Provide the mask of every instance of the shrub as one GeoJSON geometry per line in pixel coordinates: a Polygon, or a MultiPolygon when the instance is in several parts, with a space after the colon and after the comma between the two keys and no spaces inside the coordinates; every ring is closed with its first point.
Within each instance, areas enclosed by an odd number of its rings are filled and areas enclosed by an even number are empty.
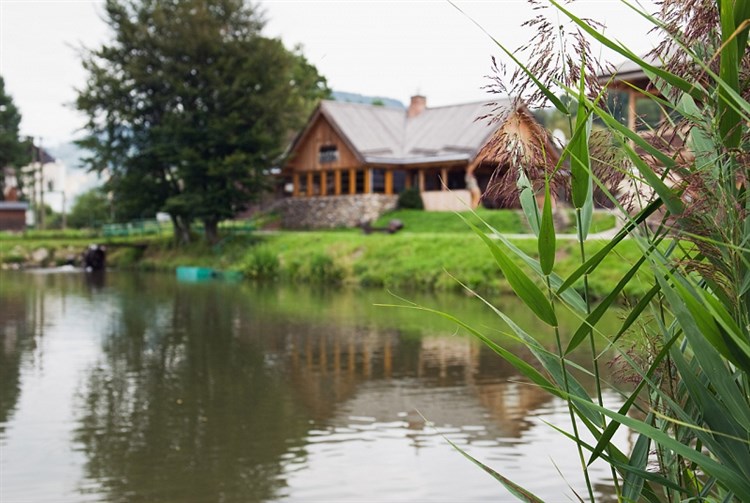
{"type": "Polygon", "coordinates": [[[399,195],[397,204],[399,209],[417,209],[421,210],[425,208],[424,207],[420,192],[417,188],[410,188],[405,190],[399,195]]]}
{"type": "Polygon", "coordinates": [[[242,265],[241,270],[244,275],[249,278],[265,280],[274,279],[278,277],[280,272],[281,267],[279,259],[271,250],[263,246],[256,246],[249,252],[242,265]]]}
{"type": "Polygon", "coordinates": [[[344,271],[342,267],[338,266],[330,256],[325,254],[315,254],[310,259],[307,277],[308,281],[315,283],[327,283],[331,284],[340,283],[344,277],[344,271]]]}

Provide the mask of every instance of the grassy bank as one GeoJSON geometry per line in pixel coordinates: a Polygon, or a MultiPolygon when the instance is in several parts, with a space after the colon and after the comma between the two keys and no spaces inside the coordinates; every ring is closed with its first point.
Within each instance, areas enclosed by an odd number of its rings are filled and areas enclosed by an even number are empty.
{"type": "MultiPolygon", "coordinates": [[[[382,220],[398,218],[405,222],[405,230],[393,235],[379,234],[364,235],[359,230],[294,232],[287,231],[228,236],[217,245],[211,246],[203,242],[181,247],[175,246],[171,238],[164,236],[122,238],[107,240],[109,265],[113,267],[171,271],[179,265],[203,266],[223,270],[239,271],[250,280],[337,284],[342,283],[386,288],[398,291],[462,290],[452,275],[471,287],[484,292],[505,293],[509,290],[486,247],[454,214],[399,211],[385,216],[382,220]]],[[[72,257],[77,257],[95,238],[88,235],[35,233],[0,240],[0,262],[6,267],[29,262],[29,257],[36,255],[38,265],[51,266],[64,264],[72,257]]],[[[595,293],[606,291],[621,278],[639,254],[634,243],[623,242],[589,283],[595,293]]],[[[557,272],[563,276],[579,266],[574,241],[561,240],[558,244],[557,272]]],[[[516,212],[486,211],[492,224],[503,232],[517,233],[525,230],[516,212]]],[[[514,239],[515,243],[530,255],[536,255],[536,241],[532,239],[514,239]]],[[[597,220],[599,230],[612,225],[610,215],[602,214],[597,220]]],[[[605,242],[590,241],[587,253],[595,253],[605,242]]],[[[636,296],[643,293],[635,282],[626,294],[636,296]]]]}

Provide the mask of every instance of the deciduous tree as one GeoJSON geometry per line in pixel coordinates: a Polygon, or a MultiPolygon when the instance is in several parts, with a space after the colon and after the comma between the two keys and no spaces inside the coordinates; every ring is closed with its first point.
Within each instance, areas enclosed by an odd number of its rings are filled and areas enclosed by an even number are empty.
{"type": "Polygon", "coordinates": [[[21,116],[11,97],[6,93],[5,88],[4,79],[0,76],[0,200],[4,200],[5,188],[5,177],[1,170],[4,168],[12,168],[18,175],[18,170],[29,161],[29,154],[30,150],[28,142],[22,140],[19,136],[19,128],[21,116]]]}
{"type": "Polygon", "coordinates": [[[93,169],[108,173],[118,213],[133,217],[160,210],[169,212],[181,239],[188,240],[190,225],[196,218],[204,222],[208,239],[215,240],[218,223],[242,210],[268,186],[268,171],[278,162],[291,131],[301,126],[318,99],[328,95],[326,81],[298,50],[288,51],[280,40],[262,37],[263,18],[255,7],[241,0],[106,0],[105,17],[115,36],[111,42],[86,54],[83,64],[89,75],[86,86],[79,92],[76,106],[88,116],[87,136],[79,143],[92,152],[85,162],[93,169]]]}

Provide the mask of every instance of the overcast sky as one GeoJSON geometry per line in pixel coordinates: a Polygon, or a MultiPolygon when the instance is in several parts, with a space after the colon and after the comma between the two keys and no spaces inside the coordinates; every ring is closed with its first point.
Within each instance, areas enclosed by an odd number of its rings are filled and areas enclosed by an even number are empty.
{"type": "MultiPolygon", "coordinates": [[[[490,55],[500,56],[500,52],[486,35],[446,1],[416,0],[389,1],[383,0],[318,1],[306,0],[266,0],[260,3],[267,16],[266,35],[280,37],[289,48],[301,44],[304,54],[327,77],[330,87],[336,90],[396,98],[406,103],[412,94],[421,93],[428,98],[428,107],[486,99],[488,95],[480,88],[489,82],[485,77],[490,71],[490,55]]],[[[83,86],[85,75],[80,64],[79,47],[97,47],[109,37],[107,27],[101,19],[102,2],[87,0],[0,0],[0,74],[5,78],[6,88],[23,115],[22,134],[42,137],[45,145],[55,145],[75,139],[84,119],[69,106],[75,100],[75,88],[83,86]]],[[[514,49],[530,37],[519,25],[534,14],[526,0],[461,1],[455,3],[501,42],[514,49]]],[[[577,0],[576,11],[606,22],[608,35],[627,43],[639,52],[647,52],[654,39],[646,36],[648,25],[618,0],[577,0]]],[[[653,1],[641,2],[653,11],[653,1]]]]}

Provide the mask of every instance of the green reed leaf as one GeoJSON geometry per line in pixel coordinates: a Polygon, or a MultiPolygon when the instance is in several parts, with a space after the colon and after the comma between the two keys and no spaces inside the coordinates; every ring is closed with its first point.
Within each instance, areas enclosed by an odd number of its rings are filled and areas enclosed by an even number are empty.
{"type": "MultiPolygon", "coordinates": [[[[645,480],[631,469],[641,471],[645,471],[648,462],[651,440],[648,436],[641,434],[638,437],[631,453],[630,459],[628,463],[629,470],[624,479],[622,490],[622,496],[625,501],[636,501],[640,499],[645,480]]],[[[650,424],[652,415],[650,413],[644,421],[650,424]]]]}
{"type": "Polygon", "coordinates": [[[581,324],[571,338],[565,351],[566,355],[573,351],[584,341],[585,341],[591,330],[599,321],[619,296],[622,291],[630,282],[647,258],[644,254],[630,269],[610,292],[581,324]]]}
{"type": "MultiPolygon", "coordinates": [[[[544,276],[538,261],[527,254],[507,238],[500,233],[478,214],[474,213],[474,216],[487,228],[490,233],[510,251],[541,277],[544,276]]],[[[582,297],[573,289],[569,289],[559,294],[566,303],[571,308],[580,313],[584,313],[587,311],[586,304],[582,297]]],[[[553,272],[548,277],[551,285],[556,291],[563,283],[563,279],[553,272]]]]}
{"type": "Polygon", "coordinates": [[[475,337],[515,368],[521,375],[527,378],[532,382],[556,396],[561,396],[555,385],[533,366],[511,352],[507,350],[465,322],[447,313],[419,305],[406,305],[376,304],[376,306],[408,309],[412,309],[434,314],[452,322],[464,329],[470,334],[475,337]]]}
{"type": "Polygon", "coordinates": [[[498,245],[475,225],[459,215],[464,221],[485,243],[493,255],[505,278],[518,297],[536,314],[538,318],[553,327],[558,325],[557,317],[549,301],[541,290],[505,253],[498,245]]]}
{"type": "Polygon", "coordinates": [[[580,227],[579,234],[581,240],[586,240],[590,231],[593,220],[594,209],[593,188],[593,184],[592,177],[589,177],[588,189],[586,199],[584,204],[580,211],[580,219],[577,223],[580,227]]]}
{"type": "MultiPolygon", "coordinates": [[[[735,32],[737,25],[735,19],[735,0],[720,0],[720,18],[722,46],[720,60],[719,76],[724,83],[736,92],[740,93],[739,74],[740,60],[735,32]]],[[[719,122],[719,131],[726,147],[731,149],[739,146],[741,140],[742,128],[739,114],[735,109],[735,105],[731,103],[732,99],[728,94],[724,87],[720,87],[718,104],[719,122]]]]}
{"type": "Polygon", "coordinates": [[[541,224],[538,241],[539,262],[543,275],[548,276],[552,271],[554,266],[556,249],[556,237],[553,218],[549,180],[545,181],[545,198],[543,208],[541,224]]]}
{"type": "Polygon", "coordinates": [[[523,170],[519,170],[520,172],[517,184],[519,191],[519,198],[522,209],[529,225],[536,236],[539,237],[540,227],[540,216],[534,192],[531,184],[523,170]]]}
{"type": "Polygon", "coordinates": [[[589,408],[608,417],[637,432],[647,436],[663,447],[672,451],[699,466],[705,473],[718,479],[742,501],[750,500],[750,479],[739,477],[737,472],[715,460],[710,456],[694,449],[673,438],[667,433],[651,426],[642,420],[618,413],[592,402],[579,399],[571,395],[572,400],[580,403],[582,407],[589,408]]]}
{"type": "Polygon", "coordinates": [[[696,84],[691,83],[686,80],[663,69],[648,63],[635,53],[623,46],[613,41],[598,31],[590,25],[567,10],[559,3],[555,0],[549,0],[557,9],[564,14],[586,33],[606,47],[611,49],[620,54],[629,60],[637,64],[643,69],[648,71],[663,79],[671,85],[689,94],[697,99],[705,99],[705,92],[696,84]]]}
{"type": "Polygon", "coordinates": [[[591,167],[589,153],[589,140],[592,124],[592,117],[585,104],[585,63],[581,65],[581,76],[576,123],[576,133],[571,140],[570,151],[571,193],[574,208],[582,208],[586,202],[589,191],[591,167]]]}
{"type": "Polygon", "coordinates": [[[543,503],[543,501],[532,493],[497,472],[488,466],[478,460],[463,450],[451,441],[444,437],[450,445],[470,461],[475,464],[502,484],[514,496],[520,500],[531,503],[543,503]]]}
{"type": "Polygon", "coordinates": [[[650,216],[660,208],[662,204],[661,199],[658,198],[650,203],[622,228],[606,245],[572,273],[557,290],[556,294],[560,295],[564,292],[585,274],[589,274],[595,270],[598,265],[603,261],[620,242],[631,234],[639,224],[643,223],[650,216]]]}
{"type": "MultiPolygon", "coordinates": [[[[750,19],[750,0],[736,0],[734,5],[735,19],[735,25],[738,29],[746,20],[750,19]]],[[[737,54],[745,54],[746,47],[747,45],[749,28],[744,28],[737,36],[737,54]]]]}
{"type": "MultiPolygon", "coordinates": [[[[661,363],[669,353],[671,347],[678,338],[675,336],[669,340],[654,358],[646,372],[642,375],[642,379],[618,410],[619,414],[627,415],[634,404],[639,397],[642,390],[648,386],[652,387],[651,378],[660,367],[661,363]]],[[[606,450],[610,449],[612,438],[621,425],[616,421],[610,421],[598,439],[597,444],[591,453],[590,460],[586,463],[589,465],[602,455],[606,450]]]]}

